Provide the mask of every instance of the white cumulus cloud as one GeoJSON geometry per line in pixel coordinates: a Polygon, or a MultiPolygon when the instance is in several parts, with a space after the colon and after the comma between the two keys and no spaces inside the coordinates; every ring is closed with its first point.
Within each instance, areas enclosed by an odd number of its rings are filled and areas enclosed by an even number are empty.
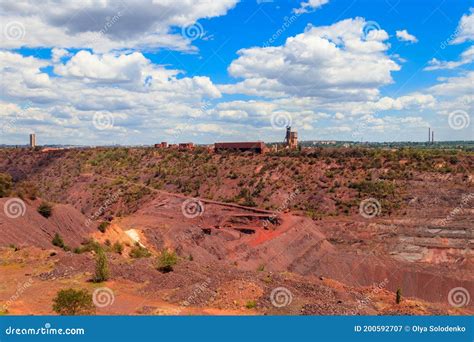
{"type": "Polygon", "coordinates": [[[410,34],[409,34],[407,30],[397,30],[396,32],[396,36],[400,41],[404,41],[414,43],[418,42],[418,40],[414,35],[410,34]]]}
{"type": "Polygon", "coordinates": [[[300,7],[293,10],[294,13],[299,14],[308,13],[316,10],[329,2],[329,0],[307,0],[309,1],[304,1],[300,3],[300,7]]]}

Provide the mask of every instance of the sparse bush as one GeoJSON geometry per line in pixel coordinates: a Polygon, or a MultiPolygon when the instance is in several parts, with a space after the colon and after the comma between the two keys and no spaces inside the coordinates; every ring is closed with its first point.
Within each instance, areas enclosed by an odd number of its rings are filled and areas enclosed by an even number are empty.
{"type": "Polygon", "coordinates": [[[109,272],[107,256],[105,252],[101,247],[98,251],[96,258],[96,266],[95,271],[94,282],[101,282],[105,281],[109,279],[109,272]]]}
{"type": "Polygon", "coordinates": [[[37,210],[39,214],[41,214],[43,217],[48,218],[52,215],[52,205],[46,202],[42,202],[38,208],[37,210]]]}
{"type": "Polygon", "coordinates": [[[272,280],[273,280],[271,275],[267,274],[269,275],[266,275],[263,279],[264,282],[268,284],[272,282],[272,280]]]}
{"type": "Polygon", "coordinates": [[[87,290],[65,289],[67,290],[60,290],[57,294],[53,301],[53,310],[60,315],[86,315],[91,314],[95,312],[95,307],[93,303],[92,296],[87,290]]]}
{"type": "Polygon", "coordinates": [[[55,233],[54,238],[53,236],[52,243],[53,245],[64,249],[65,245],[63,238],[58,234],[60,233],[55,233]]]}
{"type": "Polygon", "coordinates": [[[0,198],[9,196],[12,188],[12,177],[8,174],[4,173],[0,173],[0,198]]]}
{"type": "Polygon", "coordinates": [[[27,198],[31,200],[35,200],[37,198],[38,194],[38,189],[35,183],[30,181],[25,181],[23,182],[22,182],[16,187],[18,195],[21,199],[27,198]]]}
{"type": "Polygon", "coordinates": [[[118,242],[116,242],[112,245],[112,249],[115,253],[122,254],[124,248],[123,244],[117,241],[118,242]]]}
{"type": "Polygon", "coordinates": [[[373,196],[377,198],[384,198],[395,195],[396,186],[392,182],[376,181],[364,180],[366,181],[351,183],[350,182],[349,187],[358,190],[362,194],[373,196]]]}
{"type": "Polygon", "coordinates": [[[92,239],[90,239],[83,242],[81,247],[77,247],[74,249],[74,253],[80,254],[85,252],[89,252],[93,251],[97,253],[101,248],[100,244],[96,241],[92,239]]]}
{"type": "Polygon", "coordinates": [[[173,270],[173,266],[177,263],[178,259],[177,254],[173,251],[169,251],[165,248],[161,253],[158,259],[158,269],[160,272],[167,273],[172,271],[173,270]]]}
{"type": "Polygon", "coordinates": [[[396,292],[396,303],[399,304],[400,304],[402,297],[402,289],[400,288],[398,288],[396,292]]]}
{"type": "Polygon", "coordinates": [[[251,300],[247,301],[246,305],[245,305],[247,309],[251,309],[256,308],[256,306],[257,304],[255,300],[251,300]]]}
{"type": "Polygon", "coordinates": [[[110,222],[106,221],[104,221],[99,224],[98,229],[100,232],[105,233],[105,232],[107,228],[110,224],[110,222]]]}
{"type": "Polygon", "coordinates": [[[237,179],[238,177],[238,175],[233,171],[231,171],[228,176],[227,178],[233,179],[237,179]]]}
{"type": "Polygon", "coordinates": [[[144,247],[143,247],[137,242],[133,248],[131,250],[129,254],[129,256],[133,258],[137,258],[150,257],[151,255],[151,253],[144,247]]]}
{"type": "Polygon", "coordinates": [[[13,244],[10,244],[9,247],[13,249],[15,252],[19,250],[19,247],[13,244]]]}

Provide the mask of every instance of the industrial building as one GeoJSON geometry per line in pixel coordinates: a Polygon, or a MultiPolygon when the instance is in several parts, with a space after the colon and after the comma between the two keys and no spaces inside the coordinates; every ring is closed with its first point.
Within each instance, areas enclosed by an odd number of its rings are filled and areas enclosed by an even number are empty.
{"type": "MultiPolygon", "coordinates": [[[[269,151],[269,149],[263,141],[254,141],[252,142],[218,142],[214,144],[214,152],[221,152],[225,151],[262,153],[265,153],[269,151]]],[[[284,140],[285,148],[292,149],[297,149],[298,145],[298,137],[296,131],[292,131],[290,126],[286,126],[286,135],[284,140]]],[[[196,146],[192,143],[180,143],[177,145],[173,144],[169,144],[166,142],[162,142],[158,144],[154,144],[155,148],[177,148],[180,150],[193,150],[196,146]]],[[[278,149],[278,146],[274,145],[271,150],[277,153],[278,149]]]]}
{"type": "Polygon", "coordinates": [[[194,144],[190,142],[188,143],[179,143],[178,148],[181,150],[193,150],[194,148],[194,144]]]}
{"type": "Polygon", "coordinates": [[[173,149],[177,148],[180,150],[193,150],[195,146],[194,143],[188,142],[189,143],[170,144],[169,145],[168,142],[162,142],[153,146],[156,148],[169,148],[173,149]]]}
{"type": "Polygon", "coordinates": [[[291,126],[287,126],[286,129],[285,143],[287,148],[291,149],[295,149],[298,147],[298,143],[297,132],[291,130],[291,126]]]}
{"type": "Polygon", "coordinates": [[[227,142],[215,143],[214,146],[215,152],[232,151],[247,152],[261,153],[265,153],[267,149],[265,143],[261,141],[255,142],[227,142]]]}

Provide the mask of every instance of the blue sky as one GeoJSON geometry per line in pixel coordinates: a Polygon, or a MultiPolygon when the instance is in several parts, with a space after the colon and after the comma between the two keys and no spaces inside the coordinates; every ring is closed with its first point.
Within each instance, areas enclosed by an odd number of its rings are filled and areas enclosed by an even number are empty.
{"type": "Polygon", "coordinates": [[[195,1],[155,2],[148,0],[129,2],[91,0],[50,4],[31,2],[2,3],[0,65],[2,77],[0,103],[0,143],[25,144],[29,133],[36,133],[39,144],[151,144],[159,141],[209,143],[217,141],[253,140],[282,141],[285,125],[291,124],[305,140],[424,141],[429,127],[433,128],[438,140],[473,140],[474,47],[474,1],[387,0],[383,1],[353,0],[263,1],[195,1]]]}

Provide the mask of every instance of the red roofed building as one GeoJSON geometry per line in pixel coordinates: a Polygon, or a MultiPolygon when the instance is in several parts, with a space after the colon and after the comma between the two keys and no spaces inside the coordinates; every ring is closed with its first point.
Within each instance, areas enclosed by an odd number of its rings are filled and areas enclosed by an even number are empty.
{"type": "Polygon", "coordinates": [[[257,142],[222,142],[214,144],[215,152],[230,151],[237,151],[244,152],[248,151],[258,153],[265,153],[267,148],[264,142],[259,141],[257,142]]]}

